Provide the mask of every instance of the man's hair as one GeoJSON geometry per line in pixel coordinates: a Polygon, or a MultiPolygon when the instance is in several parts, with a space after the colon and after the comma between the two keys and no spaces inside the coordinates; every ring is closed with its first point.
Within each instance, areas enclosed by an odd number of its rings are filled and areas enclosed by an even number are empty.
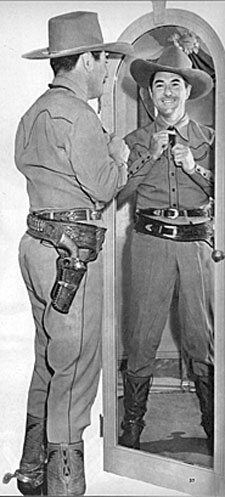
{"type": "MultiPolygon", "coordinates": [[[[81,54],[77,54],[73,55],[60,57],[50,59],[50,65],[52,69],[55,76],[56,76],[59,71],[62,70],[65,72],[68,72],[72,70],[76,65],[79,58],[81,54]]],[[[97,51],[91,51],[92,54],[95,60],[99,60],[101,52],[97,51]]]]}

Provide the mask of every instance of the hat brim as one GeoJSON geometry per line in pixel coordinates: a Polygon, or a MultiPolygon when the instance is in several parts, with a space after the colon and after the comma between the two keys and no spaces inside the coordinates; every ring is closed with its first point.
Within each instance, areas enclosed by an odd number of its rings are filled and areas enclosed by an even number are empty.
{"type": "Polygon", "coordinates": [[[130,66],[130,71],[132,76],[139,86],[145,88],[149,87],[150,80],[153,75],[157,72],[169,72],[181,75],[192,87],[189,99],[195,100],[193,99],[201,98],[206,95],[212,90],[213,86],[213,81],[209,74],[204,71],[197,69],[193,69],[189,68],[185,69],[181,69],[159,64],[141,59],[135,59],[130,66]]]}
{"type": "Polygon", "coordinates": [[[34,50],[22,55],[23,58],[30,59],[48,59],[55,58],[72,55],[79,54],[91,51],[103,51],[117,54],[126,55],[130,55],[130,56],[134,55],[134,50],[132,46],[128,43],[124,42],[115,42],[111,43],[108,43],[92,45],[83,46],[60,51],[56,52],[50,52],[48,47],[46,48],[34,50]]]}

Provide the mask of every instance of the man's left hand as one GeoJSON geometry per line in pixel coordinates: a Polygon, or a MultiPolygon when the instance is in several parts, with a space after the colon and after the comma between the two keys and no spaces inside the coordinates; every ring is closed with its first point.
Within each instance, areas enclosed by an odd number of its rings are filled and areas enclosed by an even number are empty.
{"type": "Polygon", "coordinates": [[[172,149],[172,151],[174,159],[176,166],[181,167],[188,174],[193,174],[195,166],[195,162],[191,151],[190,148],[184,145],[177,143],[172,149]]]}

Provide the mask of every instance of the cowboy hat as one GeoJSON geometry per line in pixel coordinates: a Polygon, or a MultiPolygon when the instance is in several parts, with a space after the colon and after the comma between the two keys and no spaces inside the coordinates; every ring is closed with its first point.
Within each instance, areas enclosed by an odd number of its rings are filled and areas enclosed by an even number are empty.
{"type": "Polygon", "coordinates": [[[207,95],[211,90],[213,86],[213,81],[209,74],[202,70],[192,68],[192,64],[190,58],[184,53],[182,49],[175,46],[167,46],[160,56],[157,62],[153,62],[141,59],[135,59],[130,66],[130,71],[132,76],[139,86],[145,88],[149,87],[151,79],[156,72],[169,72],[181,75],[186,82],[192,86],[192,87],[189,99],[196,99],[207,95]]]}
{"type": "Polygon", "coordinates": [[[22,55],[23,58],[32,59],[40,59],[53,58],[79,54],[89,51],[103,51],[122,54],[125,55],[133,55],[133,48],[129,43],[121,42],[104,43],[101,30],[98,19],[97,14],[94,12],[76,11],[57,16],[53,18],[49,19],[48,25],[49,39],[49,45],[47,48],[37,49],[22,55]]]}

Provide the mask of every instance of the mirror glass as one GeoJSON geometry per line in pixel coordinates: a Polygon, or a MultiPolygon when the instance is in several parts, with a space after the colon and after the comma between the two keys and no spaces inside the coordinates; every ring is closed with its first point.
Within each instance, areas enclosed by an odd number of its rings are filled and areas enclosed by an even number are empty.
{"type": "MultiPolygon", "coordinates": [[[[136,384],[136,400],[140,391],[139,402],[143,404],[139,411],[141,431],[139,450],[163,457],[206,468],[213,469],[213,443],[207,436],[202,424],[202,411],[204,411],[204,402],[211,406],[211,415],[213,415],[213,386],[204,390],[204,382],[199,386],[190,355],[190,347],[188,351],[181,327],[180,312],[186,312],[181,305],[181,283],[179,270],[177,267],[177,276],[174,280],[173,289],[173,296],[161,339],[157,349],[154,365],[153,381],[145,402],[142,395],[140,382],[136,384]]],[[[124,416],[124,400],[125,388],[130,389],[129,385],[125,386],[129,343],[131,331],[130,326],[131,290],[135,292],[131,280],[132,275],[131,250],[134,227],[135,193],[121,205],[118,204],[116,216],[116,281],[117,325],[117,443],[121,444],[122,427],[124,416]]],[[[198,100],[187,101],[186,109],[191,119],[214,129],[215,119],[215,74],[213,60],[205,43],[198,35],[181,26],[170,25],[157,27],[138,38],[134,44],[136,50],[140,57],[157,61],[165,46],[173,44],[185,51],[192,63],[192,67],[208,72],[214,81],[214,87],[208,95],[198,100]]],[[[127,92],[136,99],[137,113],[136,127],[142,127],[153,122],[156,112],[147,89],[139,89],[132,80],[127,66],[121,71],[121,79],[127,87],[127,92]]],[[[137,267],[149,269],[148,261],[139,259],[135,261],[137,273],[137,267]]],[[[214,291],[212,280],[206,289],[208,300],[207,305],[211,305],[210,291],[214,291]]],[[[150,291],[154,293],[157,282],[157,277],[149,282],[150,291]]],[[[154,314],[159,320],[160,308],[164,304],[160,300],[154,314]]],[[[139,296],[145,303],[141,312],[145,313],[148,302],[145,295],[139,296]]],[[[209,382],[213,383],[213,369],[210,365],[209,382]]],[[[207,314],[211,320],[207,327],[212,328],[212,315],[210,309],[207,314]]],[[[127,402],[132,395],[132,388],[126,394],[127,402]]],[[[126,129],[130,132],[133,128],[127,123],[126,129]]],[[[191,272],[190,268],[184,266],[183,271],[191,272]]],[[[140,236],[151,238],[146,233],[140,236]]],[[[204,379],[205,371],[203,366],[202,377],[204,379]]],[[[170,241],[175,244],[183,242],[170,241]]],[[[192,283],[190,278],[190,291],[192,283]]],[[[148,335],[151,336],[151,328],[148,335]]]]}

